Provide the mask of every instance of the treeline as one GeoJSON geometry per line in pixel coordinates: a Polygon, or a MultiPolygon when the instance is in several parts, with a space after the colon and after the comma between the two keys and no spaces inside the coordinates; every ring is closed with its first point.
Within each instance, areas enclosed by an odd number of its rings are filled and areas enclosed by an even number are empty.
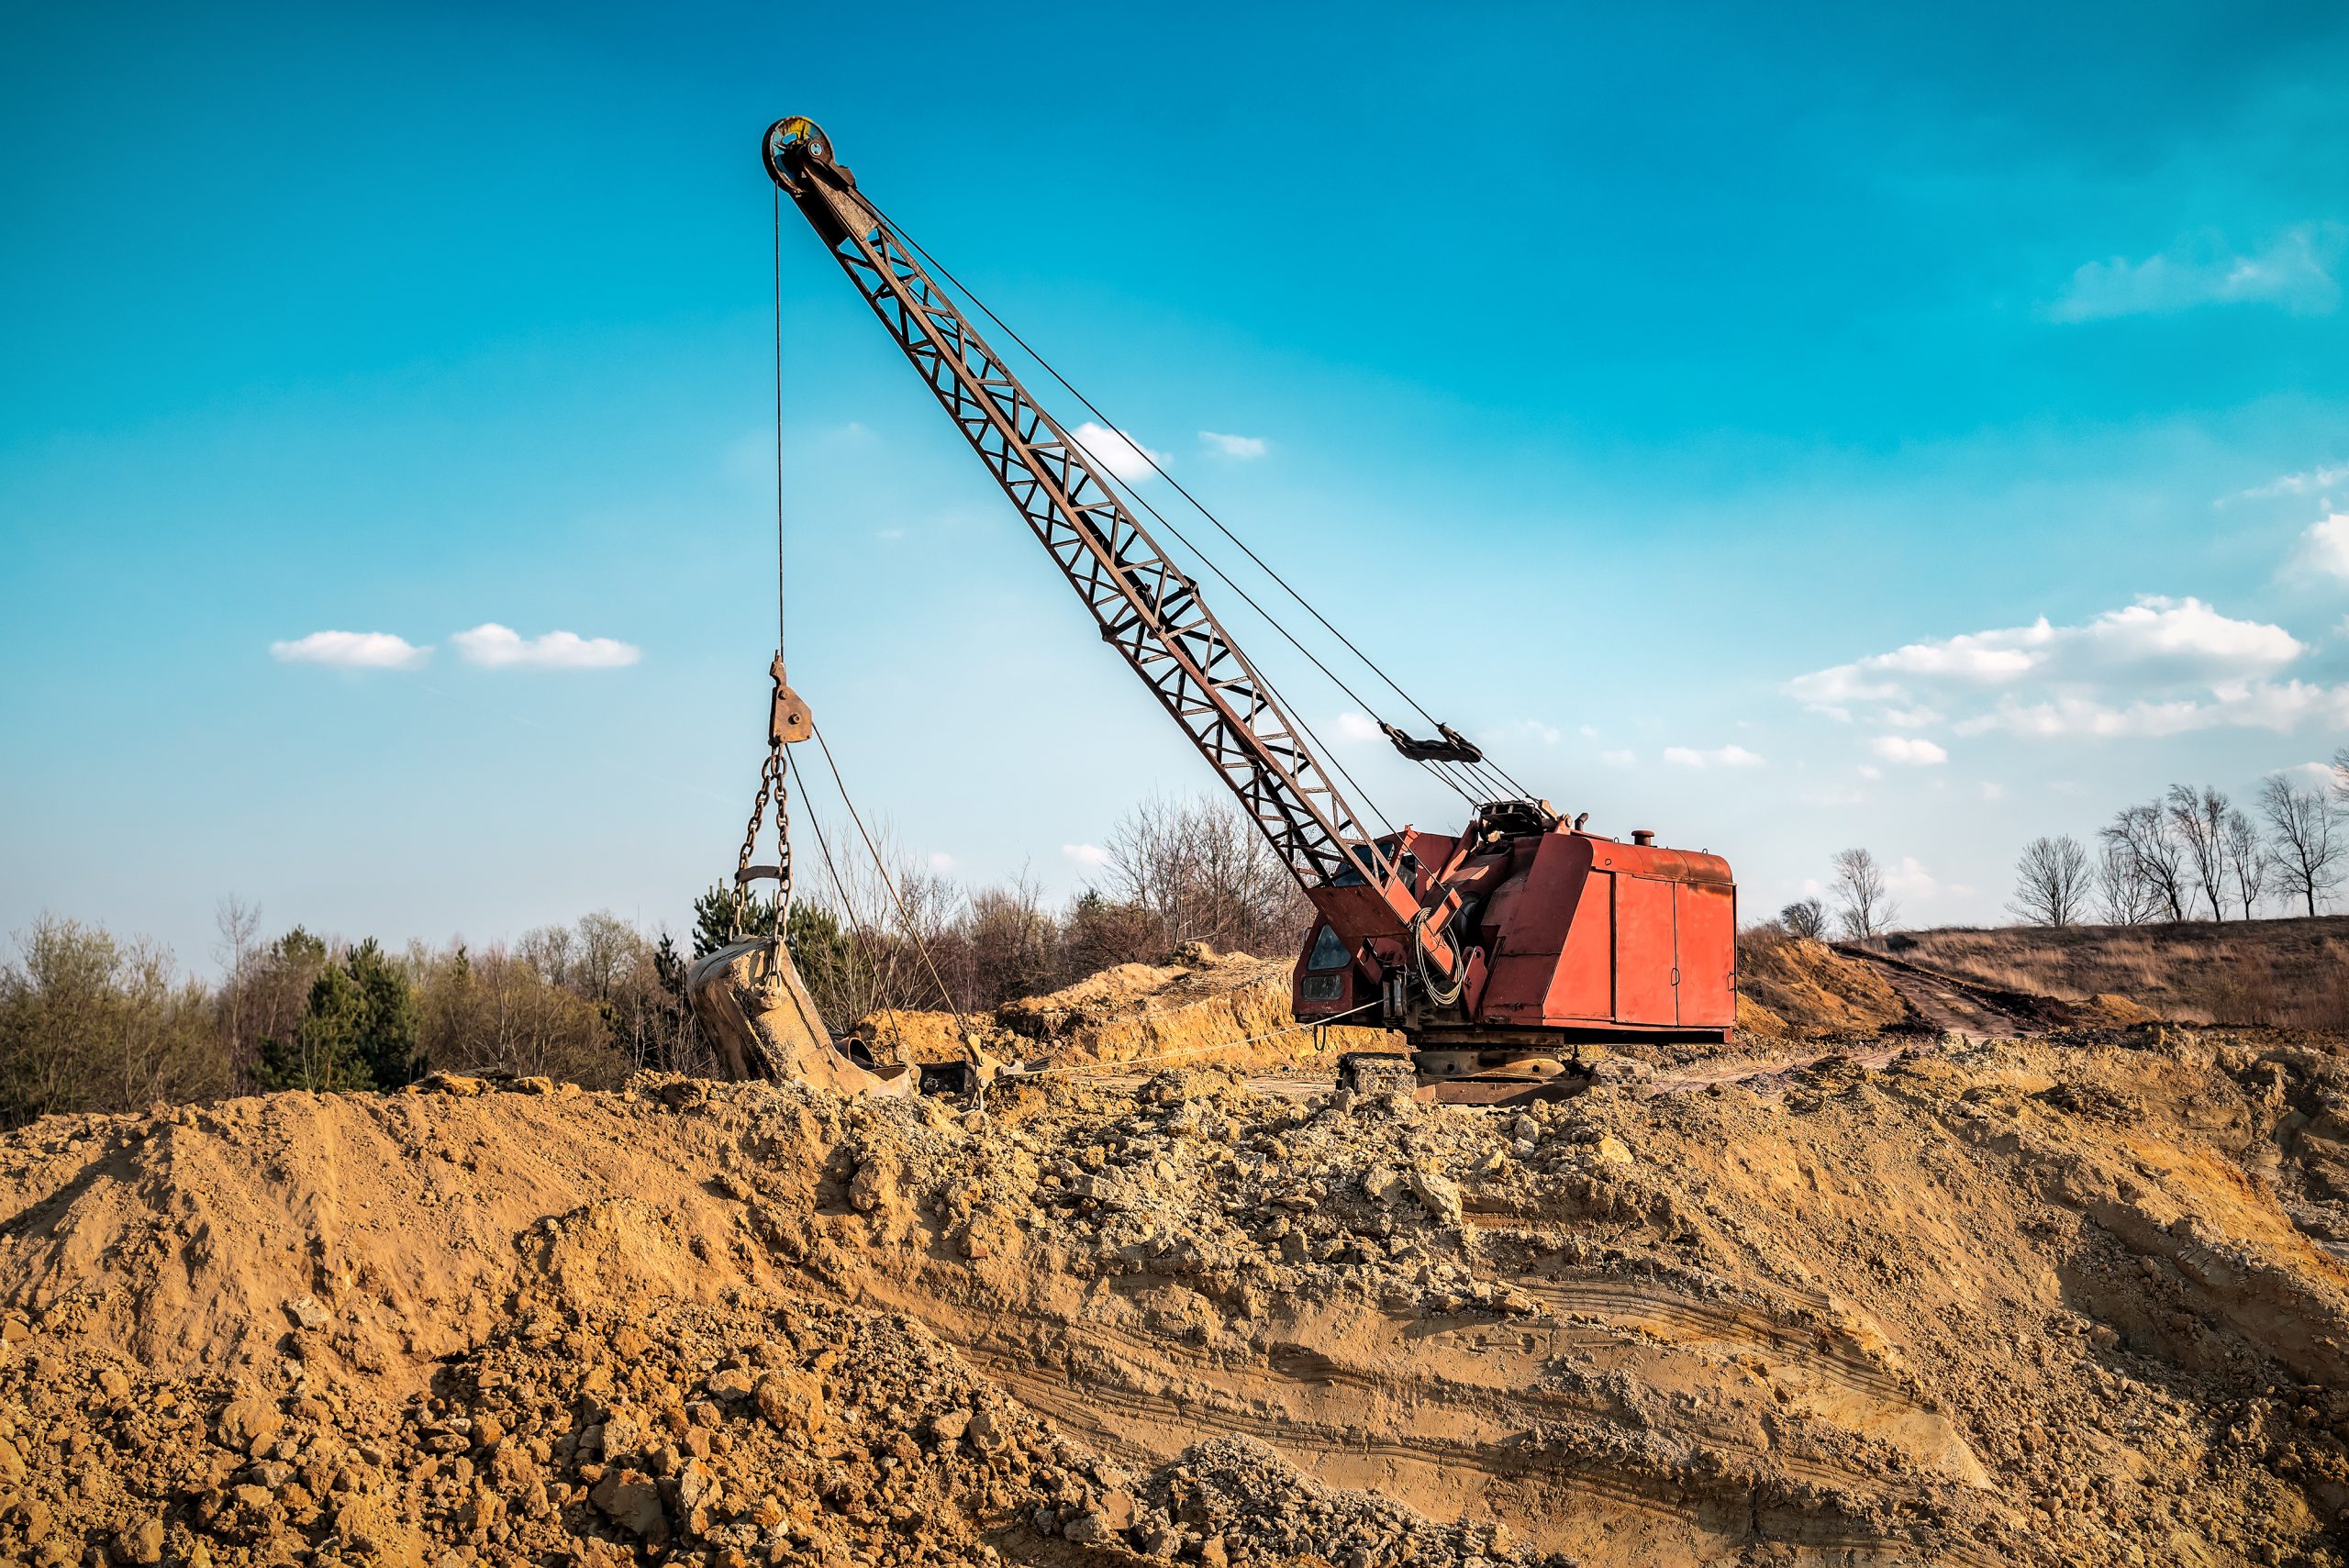
{"type": "MultiPolygon", "coordinates": [[[[434,1070],[542,1075],[607,1088],[640,1068],[707,1073],[712,1064],[685,994],[690,962],[741,934],[763,935],[774,927],[773,905],[737,905],[722,884],[696,900],[685,945],[603,912],[531,931],[512,943],[384,946],[292,929],[264,939],[259,909],[231,898],[219,907],[217,984],[184,977],[166,948],[50,915],[17,935],[17,956],[0,969],[0,1126],[64,1110],[123,1110],[279,1088],[394,1089],[434,1070]]],[[[1131,811],[1112,834],[1093,883],[1060,907],[1049,906],[1031,879],[971,889],[914,863],[863,868],[821,888],[802,887],[786,924],[796,960],[835,1031],[882,1007],[986,1010],[1122,962],[1159,962],[1192,940],[1241,951],[1293,952],[1310,917],[1291,879],[1252,825],[1219,801],[1152,800],[1131,811]]]]}
{"type": "Polygon", "coordinates": [[[2266,778],[2249,811],[2210,785],[2173,784],[2161,796],[2121,807],[2089,844],[2072,835],[2042,836],[2027,845],[2018,862],[2010,911],[2026,923],[2060,927],[2086,923],[2130,925],[2193,919],[2252,918],[2265,907],[2284,914],[2317,915],[2349,875],[2349,746],[2335,751],[2328,777],[2303,785],[2280,773],[2266,778]]]}

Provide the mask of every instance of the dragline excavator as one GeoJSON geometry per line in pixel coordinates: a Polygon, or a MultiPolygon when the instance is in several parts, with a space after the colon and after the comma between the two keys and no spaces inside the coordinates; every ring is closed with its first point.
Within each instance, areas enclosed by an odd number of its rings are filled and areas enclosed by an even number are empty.
{"type": "MultiPolygon", "coordinates": [[[[1392,1083],[1407,1070],[1445,1099],[1503,1100],[1538,1090],[1592,1044],[1637,1040],[1726,1041],[1734,1025],[1735,887],[1723,857],[1662,847],[1643,829],[1623,841],[1589,831],[1537,798],[1470,796],[1471,818],[1453,833],[1368,828],[1268,684],[1204,602],[1199,587],[1136,517],[1097,459],[1035,398],[940,283],[954,281],[882,213],[810,119],[779,119],[764,136],[764,166],[969,443],[1123,660],[1219,775],[1294,875],[1318,916],[1293,972],[1293,1007],[1299,1023],[1345,1022],[1399,1031],[1410,1045],[1409,1062],[1355,1062],[1352,1070],[1392,1083]]],[[[1444,726],[1428,741],[1385,727],[1405,757],[1451,770],[1451,780],[1498,778],[1473,742],[1444,726]]]]}

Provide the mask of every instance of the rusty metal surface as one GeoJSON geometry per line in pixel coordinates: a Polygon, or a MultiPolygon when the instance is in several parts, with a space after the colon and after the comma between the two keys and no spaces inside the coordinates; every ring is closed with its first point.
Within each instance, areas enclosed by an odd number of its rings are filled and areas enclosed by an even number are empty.
{"type": "Polygon", "coordinates": [[[813,734],[812,716],[807,705],[787,684],[783,659],[779,653],[772,663],[770,672],[773,686],[769,730],[770,747],[778,747],[805,740],[813,734]]]}
{"type": "Polygon", "coordinates": [[[784,944],[769,939],[731,943],[697,960],[687,973],[687,995],[729,1078],[795,1081],[847,1094],[914,1095],[918,1089],[918,1072],[902,1063],[868,1071],[839,1051],[784,944]]]}

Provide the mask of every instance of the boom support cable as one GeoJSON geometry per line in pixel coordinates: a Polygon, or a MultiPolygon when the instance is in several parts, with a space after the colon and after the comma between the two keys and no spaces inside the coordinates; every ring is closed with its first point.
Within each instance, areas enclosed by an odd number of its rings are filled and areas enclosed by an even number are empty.
{"type": "MultiPolygon", "coordinates": [[[[1131,442],[1148,466],[1349,651],[1383,683],[1431,726],[1441,722],[1226,524],[1162,467],[1147,449],[1131,442]]],[[[866,195],[862,197],[905,241],[907,246],[1031,358],[1048,375],[1108,428],[1117,432],[1120,428],[951,270],[866,195]]],[[[1213,560],[1188,540],[1144,498],[1128,487],[1128,495],[1176,538],[1366,713],[1375,710],[1230,578],[1213,560]]],[[[1526,791],[1496,762],[1488,764],[1515,793],[1531,798],[1526,791]]],[[[1458,793],[1468,794],[1448,778],[1444,781],[1458,793]]]]}

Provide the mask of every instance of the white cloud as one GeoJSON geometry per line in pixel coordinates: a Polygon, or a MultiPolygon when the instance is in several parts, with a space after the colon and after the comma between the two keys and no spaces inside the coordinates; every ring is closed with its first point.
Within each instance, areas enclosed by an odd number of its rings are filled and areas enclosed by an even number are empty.
{"type": "Polygon", "coordinates": [[[1980,797],[1987,802],[1997,802],[2004,799],[2007,794],[2006,787],[1997,782],[1984,781],[1979,785],[1980,797]]]}
{"type": "Polygon", "coordinates": [[[2235,682],[2214,687],[2208,700],[2190,697],[2114,705],[2069,695],[2036,703],[2002,702],[1990,712],[1959,722],[1954,728],[1963,736],[1998,730],[2027,738],[2052,739],[2160,738],[2220,728],[2256,728],[2286,732],[2311,720],[2336,728],[2349,727],[2349,684],[2327,687],[2296,681],[2283,682],[2235,682]]]}
{"type": "Polygon", "coordinates": [[[559,630],[526,639],[513,629],[492,621],[453,635],[451,639],[468,662],[487,668],[584,669],[621,667],[638,662],[641,651],[632,645],[607,638],[583,639],[569,631],[559,630]]]}
{"type": "Polygon", "coordinates": [[[1061,852],[1066,859],[1089,869],[1097,869],[1107,864],[1109,859],[1108,851],[1101,847],[1087,843],[1061,845],[1061,852]]]}
{"type": "Polygon", "coordinates": [[[1668,764],[1697,769],[1731,768],[1745,768],[1764,765],[1765,759],[1744,748],[1732,743],[1719,748],[1705,750],[1676,746],[1664,748],[1662,758],[1668,764]]]}
{"type": "Polygon", "coordinates": [[[1087,420],[1070,432],[1073,440],[1118,480],[1132,483],[1152,474],[1154,462],[1163,460],[1166,455],[1141,445],[1130,434],[1087,420]]]}
{"type": "Polygon", "coordinates": [[[292,640],[277,640],[269,645],[271,656],[279,662],[310,663],[343,668],[410,669],[420,667],[429,658],[431,647],[413,645],[395,634],[378,632],[362,633],[324,629],[292,640]]]}
{"type": "Polygon", "coordinates": [[[929,854],[926,858],[927,866],[933,872],[942,873],[950,872],[953,869],[956,863],[954,857],[947,852],[936,851],[929,854]]]}
{"type": "Polygon", "coordinates": [[[2299,561],[2309,568],[2349,581],[2349,513],[2334,513],[2303,531],[2299,561]]]}
{"type": "Polygon", "coordinates": [[[1887,735],[1875,738],[1870,744],[1871,753],[1881,761],[1905,766],[1928,766],[1945,763],[1949,754],[1941,745],[1921,737],[1887,735]]]}
{"type": "Polygon", "coordinates": [[[2255,303],[2277,306],[2295,315],[2324,315],[2337,308],[2341,294],[2334,273],[2348,231],[2336,223],[2294,225],[2254,253],[2232,252],[2213,234],[2198,235],[2141,261],[2117,257],[2079,266],[2048,310],[2054,320],[2071,322],[2171,312],[2208,304],[2255,303]]]}
{"type": "Polygon", "coordinates": [[[1614,768],[1630,768],[1637,762],[1636,753],[1630,750],[1608,750],[1599,751],[1598,758],[1604,763],[1614,768]]]}
{"type": "Polygon", "coordinates": [[[1340,714],[1335,721],[1335,730],[1340,740],[1352,742],[1374,741],[1383,739],[1384,733],[1376,720],[1358,711],[1347,711],[1340,714]]]}
{"type": "Polygon", "coordinates": [[[2337,715],[2349,702],[2349,686],[2331,689],[2272,678],[2308,651],[2308,645],[2279,626],[2228,617],[2199,599],[2149,596],[2077,625],[2055,626],[2043,617],[2032,623],[1923,641],[1793,678],[1783,686],[1788,695],[1836,718],[1849,717],[1852,707],[1876,705],[1868,717],[1898,728],[1920,729],[1948,721],[1943,708],[1961,710],[1952,728],[1960,736],[1998,730],[2035,737],[2162,735],[2223,726],[2288,727],[2337,715]]]}
{"type": "Polygon", "coordinates": [[[2337,776],[2334,770],[2330,764],[2321,762],[2310,762],[2274,771],[2303,788],[2327,790],[2332,786],[2337,776]]]}
{"type": "Polygon", "coordinates": [[[1201,430],[1198,435],[1201,441],[1223,456],[1242,460],[1258,460],[1268,454],[1269,444],[1264,438],[1201,430]]]}
{"type": "Polygon", "coordinates": [[[1905,896],[1929,897],[1939,890],[1938,881],[1914,856],[1906,856],[1896,864],[1887,864],[1884,869],[1884,878],[1887,888],[1896,894],[1905,896]]]}
{"type": "Polygon", "coordinates": [[[2320,465],[2312,469],[2281,476],[2268,484],[2240,492],[2229,499],[2254,500],[2321,494],[2349,480],[2349,465],[2320,465]]]}
{"type": "Polygon", "coordinates": [[[1855,771],[1862,779],[1872,781],[1882,780],[1883,772],[1881,768],[1873,764],[1859,764],[1855,771]]]}
{"type": "Polygon", "coordinates": [[[1544,745],[1555,745],[1563,740],[1563,733],[1557,727],[1538,719],[1527,718],[1517,721],[1503,731],[1504,738],[1530,740],[1544,745]]]}

